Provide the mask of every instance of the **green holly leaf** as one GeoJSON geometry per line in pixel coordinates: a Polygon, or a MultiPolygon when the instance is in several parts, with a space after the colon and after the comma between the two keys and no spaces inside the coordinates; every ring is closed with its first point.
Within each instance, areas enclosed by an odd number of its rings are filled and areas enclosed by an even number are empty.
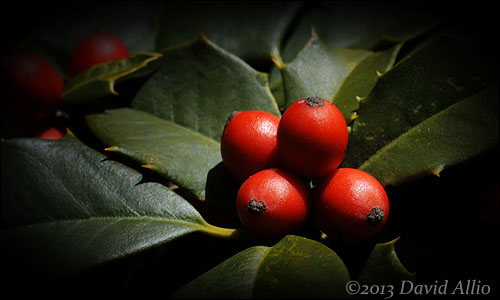
{"type": "Polygon", "coordinates": [[[269,62],[271,50],[280,48],[283,39],[294,17],[301,5],[300,3],[280,3],[270,2],[265,4],[242,1],[238,2],[211,3],[169,3],[165,4],[157,36],[156,45],[158,50],[187,43],[195,39],[202,30],[210,40],[224,49],[251,63],[269,62]]]}
{"type": "Polygon", "coordinates": [[[344,2],[322,2],[302,14],[298,20],[291,35],[284,45],[282,52],[283,60],[290,61],[300,50],[309,37],[311,28],[315,29],[319,36],[330,46],[337,47],[373,50],[384,40],[394,43],[406,41],[431,29],[443,22],[443,12],[436,8],[431,10],[424,7],[413,6],[397,3],[362,3],[364,4],[344,2]]]}
{"type": "Polygon", "coordinates": [[[42,16],[39,7],[32,6],[23,10],[19,7],[14,14],[18,13],[18,22],[30,23],[34,30],[24,30],[15,44],[7,45],[17,50],[33,52],[45,58],[56,70],[63,80],[67,81],[67,73],[71,55],[79,41],[92,32],[103,32],[115,35],[123,42],[131,54],[146,52],[155,52],[155,40],[163,3],[157,2],[142,3],[138,2],[123,2],[118,5],[114,3],[106,3],[102,2],[98,4],[89,2],[82,2],[58,7],[58,9],[50,9],[50,16],[46,15],[43,22],[34,22],[31,13],[42,16]]]}
{"type": "Polygon", "coordinates": [[[386,145],[362,164],[359,168],[380,179],[383,184],[399,185],[413,179],[426,175],[434,175],[438,176],[441,171],[448,167],[456,165],[473,157],[494,148],[499,142],[499,125],[498,86],[484,91],[452,105],[415,126],[386,145]]]}
{"type": "Polygon", "coordinates": [[[332,101],[342,113],[348,125],[355,117],[354,111],[355,113],[359,107],[359,102],[369,94],[371,90],[375,85],[381,73],[384,73],[392,67],[401,48],[402,44],[398,44],[388,50],[376,52],[368,56],[359,63],[347,76],[343,81],[341,85],[331,99],[332,101]]]}
{"type": "Polygon", "coordinates": [[[202,35],[199,39],[188,45],[174,48],[164,51],[164,61],[161,67],[144,85],[138,92],[132,103],[131,107],[151,113],[163,119],[171,121],[196,131],[219,142],[224,125],[230,113],[236,110],[260,110],[267,111],[279,116],[280,112],[274,99],[269,89],[267,74],[256,71],[239,58],[215,45],[202,35]]]}
{"type": "Polygon", "coordinates": [[[110,146],[107,150],[119,153],[131,158],[140,163],[145,167],[153,170],[164,176],[176,184],[193,193],[201,199],[205,199],[207,174],[221,162],[220,147],[218,142],[187,128],[166,120],[161,119],[151,114],[134,109],[124,108],[125,109],[110,110],[103,114],[93,114],[86,117],[87,124],[94,134],[105,144],[110,146]]]}
{"type": "Polygon", "coordinates": [[[334,103],[342,113],[348,124],[353,120],[353,114],[358,108],[360,100],[368,95],[378,79],[380,75],[392,67],[401,48],[401,43],[387,50],[378,52],[330,47],[322,42],[313,32],[312,37],[296,58],[288,64],[282,64],[279,57],[275,57],[277,64],[281,69],[281,74],[284,84],[280,86],[277,79],[273,79],[273,92],[280,97],[286,97],[284,105],[287,107],[298,100],[313,95],[328,99],[334,103]],[[285,90],[280,91],[281,87],[285,90]]]}
{"type": "Polygon", "coordinates": [[[83,71],[73,78],[64,88],[62,97],[66,103],[74,105],[91,102],[102,97],[113,94],[118,95],[115,89],[115,85],[119,83],[138,76],[144,76],[153,71],[154,66],[145,72],[144,69],[154,61],[162,57],[162,53],[138,53],[127,58],[108,62],[96,65],[88,69],[83,71]],[[141,69],[142,73],[138,73],[141,69]]]}
{"type": "Polygon", "coordinates": [[[290,235],[285,237],[272,247],[258,246],[249,248],[233,256],[181,288],[173,297],[178,298],[341,298],[346,296],[345,291],[346,284],[351,278],[345,265],[335,252],[321,243],[306,238],[290,235]]]}
{"type": "Polygon", "coordinates": [[[399,259],[395,249],[395,244],[399,239],[399,237],[389,242],[376,244],[367,261],[358,280],[362,284],[370,285],[393,284],[400,284],[402,280],[408,280],[415,281],[416,274],[408,271],[403,265],[399,259]]]}
{"type": "MultiPolygon", "coordinates": [[[[300,53],[310,38],[312,28],[326,45],[333,47],[372,50],[385,49],[418,36],[430,30],[443,22],[442,15],[438,10],[429,10],[416,7],[410,8],[406,5],[400,5],[396,3],[366,3],[362,6],[345,2],[322,2],[301,14],[289,37],[279,52],[280,60],[284,63],[289,63],[300,53]]],[[[270,72],[270,86],[281,108],[285,109],[290,104],[285,104],[285,97],[283,89],[282,75],[277,67],[273,67],[270,72]]],[[[351,119],[349,114],[346,120],[351,119]]]]}
{"type": "Polygon", "coordinates": [[[289,63],[285,64],[280,62],[279,58],[275,58],[277,65],[280,69],[282,78],[285,98],[285,107],[289,107],[290,105],[299,100],[311,96],[321,97],[331,101],[347,76],[361,61],[373,52],[364,50],[330,47],[323,42],[313,33],[310,39],[298,55],[289,63]]]}
{"type": "Polygon", "coordinates": [[[494,91],[484,91],[497,82],[496,65],[485,52],[483,44],[448,34],[442,34],[424,44],[380,77],[367,99],[361,101],[358,113],[359,117],[354,121],[347,151],[342,166],[359,167],[373,174],[384,184],[399,184],[423,175],[432,173],[438,175],[440,171],[447,167],[464,161],[489,149],[498,144],[498,101],[494,91]]]}
{"type": "Polygon", "coordinates": [[[69,133],[62,140],[18,139],[2,141],[2,243],[16,254],[15,258],[30,263],[33,267],[58,274],[70,274],[136,253],[166,243],[190,233],[198,231],[217,236],[229,237],[236,231],[209,225],[188,202],[161,184],[148,182],[141,183],[141,174],[87,147],[69,133]]]}

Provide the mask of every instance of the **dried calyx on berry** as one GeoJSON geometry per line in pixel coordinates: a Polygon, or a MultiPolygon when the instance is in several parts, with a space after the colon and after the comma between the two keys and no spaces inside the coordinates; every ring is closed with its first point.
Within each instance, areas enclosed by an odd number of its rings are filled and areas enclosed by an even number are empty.
{"type": "Polygon", "coordinates": [[[375,226],[376,226],[381,223],[381,222],[384,218],[384,210],[379,207],[373,207],[370,213],[367,214],[367,221],[370,225],[375,226]]]}
{"type": "Polygon", "coordinates": [[[324,106],[325,104],[323,98],[317,97],[307,97],[306,99],[305,97],[305,102],[310,106],[314,107],[319,106],[324,106]]]}
{"type": "Polygon", "coordinates": [[[258,201],[255,199],[253,199],[248,202],[248,212],[253,215],[260,216],[264,215],[266,211],[266,207],[264,202],[262,201],[258,201]]]}
{"type": "Polygon", "coordinates": [[[384,188],[377,179],[362,170],[350,168],[339,168],[327,176],[319,180],[314,188],[312,201],[313,205],[312,214],[313,219],[318,228],[330,238],[339,242],[348,243],[356,243],[365,242],[373,238],[380,233],[387,221],[389,213],[389,203],[387,194],[384,188]]]}
{"type": "Polygon", "coordinates": [[[269,239],[277,238],[294,232],[303,226],[308,219],[310,202],[309,186],[303,179],[284,169],[272,168],[260,171],[254,174],[244,181],[237,193],[236,202],[237,213],[243,225],[247,229],[253,234],[259,237],[269,239]]]}

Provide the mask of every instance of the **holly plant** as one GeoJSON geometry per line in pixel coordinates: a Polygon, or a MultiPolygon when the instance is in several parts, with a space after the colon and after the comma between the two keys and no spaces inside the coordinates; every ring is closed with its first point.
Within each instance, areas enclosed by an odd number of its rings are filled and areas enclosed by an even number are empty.
{"type": "MultiPolygon", "coordinates": [[[[387,298],[390,285],[396,293],[400,285],[456,283],[470,278],[495,292],[498,257],[498,151],[499,135],[498,51],[491,7],[461,9],[458,4],[349,2],[234,2],[79,3],[46,10],[49,17],[33,24],[3,47],[11,52],[30,52],[48,61],[65,83],[57,109],[29,129],[9,120],[21,118],[30,105],[7,105],[21,100],[12,91],[1,98],[9,109],[2,121],[1,162],[2,266],[5,288],[19,294],[145,296],[159,295],[174,298],[341,298],[363,294],[387,298]],[[347,150],[339,167],[361,170],[376,179],[386,191],[391,210],[382,232],[367,241],[347,243],[330,238],[308,215],[299,229],[268,238],[252,234],[237,216],[236,197],[242,181],[232,176],[221,157],[221,138],[231,112],[260,111],[280,118],[297,101],[310,97],[325,99],[337,106],[348,128],[347,150]],[[127,55],[93,65],[69,76],[72,52],[81,40],[94,32],[115,36],[127,55]],[[56,127],[66,132],[63,138],[47,139],[33,135],[44,127],[56,127]],[[361,289],[350,288],[355,281],[361,289]]],[[[318,179],[301,177],[306,188],[317,186],[318,179]]],[[[255,216],[266,209],[252,198],[255,216]]],[[[383,209],[376,210],[378,220],[384,218],[383,209]]],[[[79,51],[81,56],[91,55],[92,51],[79,51]]]]}

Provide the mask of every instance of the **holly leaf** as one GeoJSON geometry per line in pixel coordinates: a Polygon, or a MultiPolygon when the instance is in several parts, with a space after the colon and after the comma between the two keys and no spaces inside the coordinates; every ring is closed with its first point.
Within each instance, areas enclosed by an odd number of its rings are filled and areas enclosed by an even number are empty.
{"type": "MultiPolygon", "coordinates": [[[[29,25],[29,30],[24,30],[15,43],[8,46],[17,50],[33,52],[45,58],[56,70],[63,80],[67,81],[67,73],[71,55],[79,41],[92,32],[103,32],[115,35],[124,43],[131,54],[155,51],[155,40],[161,13],[162,2],[154,2],[143,3],[135,2],[122,2],[119,6],[114,3],[100,3],[80,2],[65,6],[51,7],[50,16],[45,13],[43,22],[33,22],[33,16],[41,16],[40,7],[33,6],[24,8],[20,6],[14,13],[17,21],[29,25]]],[[[48,6],[45,12],[49,12],[48,6]]]]}
{"type": "MultiPolygon", "coordinates": [[[[376,51],[393,47],[400,43],[419,36],[427,32],[438,25],[443,21],[443,13],[438,10],[429,10],[417,7],[410,7],[393,3],[366,3],[362,6],[345,2],[323,2],[304,11],[299,18],[279,53],[282,64],[291,62],[305,46],[310,38],[312,28],[326,45],[333,47],[370,50],[376,51]]],[[[290,104],[286,104],[283,88],[282,76],[277,67],[272,67],[270,74],[270,87],[281,108],[285,109],[290,104]]],[[[351,116],[346,112],[348,122],[351,116]]],[[[327,99],[331,99],[332,95],[329,95],[327,99]]]]}
{"type": "Polygon", "coordinates": [[[338,90],[347,76],[361,61],[373,52],[364,50],[330,47],[323,42],[313,33],[308,42],[295,58],[289,63],[284,64],[279,58],[275,58],[275,62],[280,69],[282,78],[285,98],[285,107],[288,107],[295,102],[301,99],[311,96],[321,97],[331,101],[333,96],[338,90]]]}
{"type": "Polygon", "coordinates": [[[389,143],[363,163],[359,168],[380,179],[383,184],[399,185],[413,179],[427,175],[439,175],[441,171],[450,166],[457,165],[479,154],[494,148],[499,142],[499,125],[498,86],[477,94],[452,105],[417,125],[389,143]]]}
{"type": "Polygon", "coordinates": [[[388,50],[376,52],[368,56],[364,59],[346,76],[341,85],[331,99],[332,101],[342,113],[348,125],[357,115],[355,113],[359,107],[359,102],[368,95],[376,83],[380,75],[381,74],[387,71],[392,67],[401,48],[402,44],[398,44],[388,50]]]}
{"type": "Polygon", "coordinates": [[[494,91],[481,93],[499,81],[496,72],[497,62],[485,51],[482,43],[448,34],[440,34],[420,47],[380,77],[367,98],[361,102],[358,112],[359,117],[354,121],[347,151],[342,166],[347,167],[359,167],[370,172],[384,184],[392,184],[397,185],[420,176],[431,173],[437,175],[446,167],[457,164],[483,152],[498,144],[498,103],[494,91]]]}
{"type": "Polygon", "coordinates": [[[151,113],[163,119],[171,121],[196,131],[219,142],[224,125],[230,113],[236,110],[258,110],[267,111],[279,116],[280,112],[274,99],[269,89],[267,74],[256,71],[239,58],[215,45],[202,35],[199,39],[188,45],[174,48],[164,51],[164,61],[161,67],[144,85],[138,92],[132,103],[133,108],[151,113]]]}
{"type": "Polygon", "coordinates": [[[237,2],[211,3],[169,3],[165,4],[157,36],[156,44],[157,50],[188,43],[195,39],[202,30],[209,39],[227,51],[232,53],[248,62],[254,63],[269,62],[271,51],[280,47],[285,34],[301,4],[297,3],[281,3],[271,2],[264,4],[245,1],[237,2]]]}
{"type": "Polygon", "coordinates": [[[87,124],[95,136],[99,138],[103,143],[109,146],[106,150],[116,152],[131,158],[140,163],[145,167],[153,170],[164,176],[171,181],[193,193],[201,199],[205,199],[205,194],[207,174],[221,162],[220,147],[218,142],[187,128],[157,117],[148,113],[133,109],[126,108],[122,109],[109,110],[104,114],[93,114],[86,117],[87,124]]]}
{"type": "Polygon", "coordinates": [[[282,54],[284,60],[289,61],[300,51],[310,35],[311,28],[313,28],[328,46],[373,50],[379,45],[381,40],[390,41],[394,44],[405,41],[428,31],[443,22],[443,11],[438,7],[432,10],[423,7],[413,6],[397,3],[364,3],[361,7],[358,3],[340,2],[322,2],[302,14],[298,20],[290,36],[283,47],[282,54]]]}
{"type": "Polygon", "coordinates": [[[338,298],[345,297],[345,285],[351,278],[345,265],[335,252],[326,246],[316,241],[301,237],[288,235],[272,247],[258,246],[249,248],[233,256],[181,288],[174,296],[174,298],[338,298]]]}
{"type": "MultiPolygon", "coordinates": [[[[88,69],[83,71],[73,78],[64,88],[62,97],[66,103],[74,105],[91,102],[102,97],[113,94],[118,95],[115,89],[115,85],[119,83],[138,76],[138,71],[145,68],[154,61],[162,57],[162,53],[138,53],[129,57],[96,65],[88,69]]],[[[156,69],[152,67],[145,72],[139,73],[139,76],[144,76],[156,69]]]]}
{"type": "Polygon", "coordinates": [[[376,244],[367,261],[358,280],[362,284],[370,285],[391,284],[400,284],[402,280],[409,280],[414,281],[417,275],[408,271],[403,265],[399,259],[395,249],[395,244],[399,239],[399,237],[389,242],[376,244]]]}
{"type": "Polygon", "coordinates": [[[2,141],[2,174],[2,243],[16,254],[14,259],[32,263],[33,268],[60,274],[73,274],[79,271],[118,259],[146,249],[164,244],[190,233],[198,231],[213,235],[229,237],[235,231],[209,225],[188,202],[161,184],[142,181],[141,174],[87,147],[70,133],[60,140],[18,139],[2,141]]]}

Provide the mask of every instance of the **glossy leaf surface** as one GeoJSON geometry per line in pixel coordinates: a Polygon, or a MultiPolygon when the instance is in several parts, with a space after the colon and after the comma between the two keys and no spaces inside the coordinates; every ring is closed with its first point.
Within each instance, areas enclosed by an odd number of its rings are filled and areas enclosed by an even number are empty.
{"type": "Polygon", "coordinates": [[[61,140],[22,139],[2,141],[2,221],[4,229],[2,233],[2,243],[15,249],[20,259],[33,260],[33,266],[42,267],[45,271],[60,274],[71,274],[166,243],[189,233],[197,231],[225,233],[230,234],[231,230],[220,230],[206,223],[196,210],[185,200],[164,186],[156,183],[141,183],[141,174],[115,161],[107,160],[105,156],[87,147],[69,133],[61,140]]]}
{"type": "Polygon", "coordinates": [[[301,237],[288,235],[272,247],[257,246],[249,248],[235,255],[183,287],[175,294],[176,298],[277,298],[302,298],[306,297],[319,298],[336,298],[345,297],[345,285],[350,278],[349,272],[340,258],[329,248],[318,242],[301,237]]]}

